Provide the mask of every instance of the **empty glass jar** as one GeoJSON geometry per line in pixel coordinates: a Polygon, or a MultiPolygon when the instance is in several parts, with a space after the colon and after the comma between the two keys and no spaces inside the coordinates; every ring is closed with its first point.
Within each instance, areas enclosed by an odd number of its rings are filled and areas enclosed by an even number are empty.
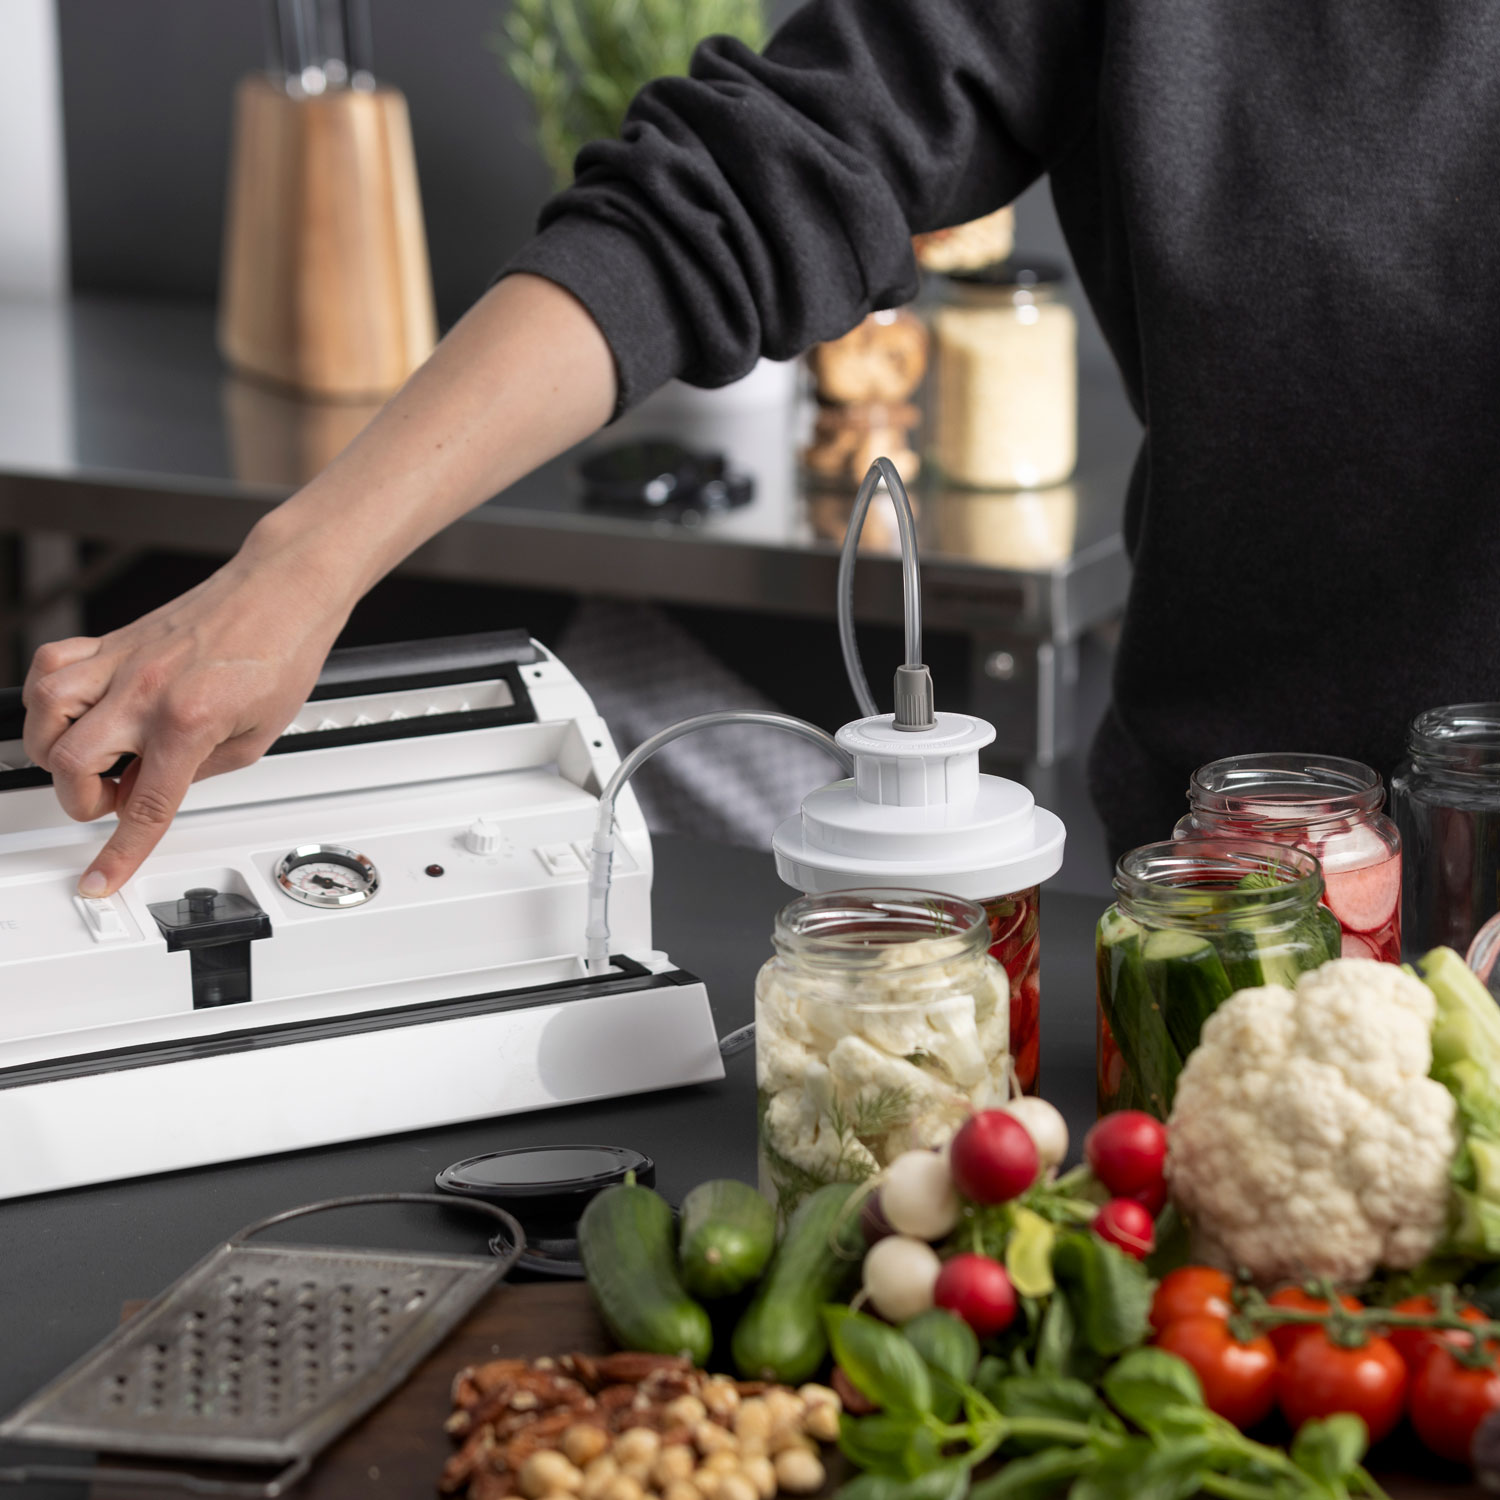
{"type": "Polygon", "coordinates": [[[1403,842],[1404,866],[1402,901],[1405,950],[1414,957],[1443,944],[1465,953],[1481,927],[1500,910],[1500,704],[1470,704],[1433,709],[1418,716],[1408,729],[1407,758],[1392,780],[1392,811],[1403,842]]]}

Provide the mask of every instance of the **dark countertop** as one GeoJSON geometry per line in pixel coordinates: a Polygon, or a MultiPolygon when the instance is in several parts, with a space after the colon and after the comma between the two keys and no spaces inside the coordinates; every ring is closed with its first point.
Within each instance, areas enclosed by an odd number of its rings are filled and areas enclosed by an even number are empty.
{"type": "MultiPolygon", "coordinates": [[[[632,1146],[657,1160],[659,1188],[673,1200],[710,1176],[755,1177],[753,1054],[731,1058],[722,1083],[476,1123],[0,1204],[0,1414],[7,1413],[116,1326],[124,1303],[155,1294],[238,1228],[275,1211],[342,1193],[428,1190],[443,1166],[479,1152],[529,1144],[592,1141],[632,1146]]],[[[773,915],[790,897],[767,855],[673,838],[657,839],[656,939],[682,966],[706,979],[721,1035],[751,1020],[753,975],[768,955],[773,915]]],[[[1043,1091],[1067,1115],[1077,1143],[1093,1114],[1094,1009],[1093,927],[1104,906],[1091,898],[1043,893],[1043,1091]]],[[[464,1219],[404,1208],[354,1211],[340,1216],[339,1227],[313,1220],[301,1238],[408,1248],[475,1249],[464,1219]]],[[[79,1487],[35,1485],[0,1491],[36,1500],[81,1496],[79,1487]]],[[[229,1101],[225,1107],[252,1108],[251,1101],[229,1101]]],[[[298,1238],[291,1225],[277,1237],[298,1238]]]]}
{"type": "MultiPolygon", "coordinates": [[[[367,420],[374,406],[309,403],[227,372],[214,347],[212,307],[204,304],[82,298],[56,303],[0,302],[0,528],[58,532],[130,545],[228,553],[258,516],[330,459],[367,420]]],[[[696,417],[700,439],[725,450],[756,474],[757,495],[752,505],[696,524],[603,516],[582,505],[569,456],[543,468],[433,539],[406,566],[416,574],[826,618],[834,612],[835,549],[848,511],[848,497],[804,494],[797,481],[798,416],[780,406],[739,417],[696,417]]],[[[918,494],[927,619],[935,629],[1005,631],[1030,639],[1065,642],[1120,613],[1129,577],[1120,530],[1124,493],[1140,432],[1113,372],[1082,372],[1079,471],[1070,484],[1035,492],[968,492],[927,486],[918,494]]],[[[863,620],[900,621],[901,597],[894,528],[876,507],[867,529],[856,604],[863,620]]],[[[658,405],[609,430],[604,440],[672,428],[679,418],[658,405]]]]}

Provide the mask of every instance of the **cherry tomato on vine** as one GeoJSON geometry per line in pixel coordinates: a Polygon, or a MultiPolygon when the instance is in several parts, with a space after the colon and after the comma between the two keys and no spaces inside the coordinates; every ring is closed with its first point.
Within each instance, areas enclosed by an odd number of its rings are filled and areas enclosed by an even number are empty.
{"type": "Polygon", "coordinates": [[[1500,1371],[1492,1361],[1481,1367],[1466,1367],[1442,1344],[1428,1344],[1412,1377],[1409,1405],[1412,1424],[1423,1443],[1436,1455],[1457,1462],[1468,1462],[1474,1431],[1489,1412],[1500,1409],[1500,1371]]]}
{"type": "MultiPolygon", "coordinates": [[[[1329,1309],[1328,1300],[1308,1294],[1299,1286],[1287,1286],[1278,1290],[1267,1299],[1271,1306],[1293,1311],[1322,1312],[1329,1309]]],[[[1285,1358],[1297,1341],[1311,1332],[1320,1332],[1317,1324],[1287,1323],[1269,1329],[1269,1335],[1277,1349],[1278,1355],[1285,1358]]],[[[1350,1312],[1359,1312],[1362,1306],[1355,1298],[1344,1294],[1339,1300],[1342,1306],[1350,1312]]]]}
{"type": "Polygon", "coordinates": [[[1342,1347],[1329,1340],[1321,1329],[1303,1334],[1280,1360],[1276,1393],[1282,1412],[1295,1430],[1308,1420],[1350,1411],[1364,1419],[1372,1444],[1390,1433],[1402,1416],[1408,1380],[1406,1368],[1395,1348],[1384,1338],[1374,1337],[1358,1348],[1342,1347]]]}
{"type": "MultiPolygon", "coordinates": [[[[1414,1328],[1393,1328],[1385,1335],[1406,1363],[1410,1374],[1415,1376],[1428,1351],[1443,1339],[1445,1331],[1414,1328]]],[[[1438,1311],[1436,1300],[1424,1294],[1407,1298],[1391,1307],[1391,1312],[1408,1315],[1431,1316],[1438,1311]]],[[[1484,1313],[1472,1306],[1459,1308],[1459,1316],[1467,1321],[1474,1322],[1486,1321],[1484,1313]]]]}
{"type": "Polygon", "coordinates": [[[1157,1337],[1155,1345],[1185,1360],[1197,1372],[1208,1408],[1243,1430],[1253,1428],[1268,1416],[1276,1400],[1278,1358],[1270,1339],[1262,1335],[1243,1345],[1234,1339],[1223,1317],[1210,1314],[1185,1316],[1167,1325],[1157,1337]]]}
{"type": "Polygon", "coordinates": [[[1151,1327],[1159,1333],[1172,1323],[1187,1317],[1204,1315],[1226,1319],[1230,1313],[1233,1284],[1229,1275],[1210,1267],[1189,1265],[1170,1272],[1160,1283],[1153,1298],[1150,1314],[1151,1327]]]}

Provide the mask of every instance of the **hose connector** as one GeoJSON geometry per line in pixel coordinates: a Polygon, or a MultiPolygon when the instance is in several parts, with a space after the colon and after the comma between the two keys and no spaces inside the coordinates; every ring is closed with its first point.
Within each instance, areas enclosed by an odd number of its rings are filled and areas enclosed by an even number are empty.
{"type": "Polygon", "coordinates": [[[894,728],[907,731],[926,731],[936,727],[933,683],[927,665],[902,665],[896,669],[894,687],[894,728]]]}

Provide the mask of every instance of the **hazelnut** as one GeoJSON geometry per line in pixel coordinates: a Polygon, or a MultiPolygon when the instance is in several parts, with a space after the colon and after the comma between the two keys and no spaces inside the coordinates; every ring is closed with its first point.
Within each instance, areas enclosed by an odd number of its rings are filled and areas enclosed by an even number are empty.
{"type": "Polygon", "coordinates": [[[778,1454],[774,1462],[775,1471],[780,1489],[794,1495],[806,1495],[816,1493],[826,1481],[826,1472],[820,1458],[801,1449],[793,1448],[778,1454]]]}
{"type": "Polygon", "coordinates": [[[667,1484],[662,1491],[662,1500],[704,1500],[699,1490],[690,1480],[676,1480],[667,1484]]]}
{"type": "Polygon", "coordinates": [[[741,1456],[733,1449],[723,1449],[707,1457],[700,1466],[701,1471],[722,1475],[726,1473],[738,1471],[741,1466],[741,1456]]]}
{"type": "Polygon", "coordinates": [[[692,1428],[709,1414],[704,1404],[697,1396],[686,1394],[673,1399],[662,1410],[667,1426],[672,1427],[685,1426],[692,1428]]]}
{"type": "Polygon", "coordinates": [[[722,1475],[712,1500],[760,1500],[757,1491],[753,1483],[743,1472],[738,1470],[722,1475]]]}
{"type": "Polygon", "coordinates": [[[774,1500],[779,1487],[776,1471],[771,1461],[764,1457],[754,1457],[746,1460],[743,1466],[743,1474],[754,1486],[760,1500],[774,1500]]]}
{"type": "Polygon", "coordinates": [[[737,1450],[737,1441],[733,1434],[716,1423],[705,1419],[693,1428],[693,1441],[699,1452],[706,1457],[716,1452],[737,1450]]]}
{"type": "Polygon", "coordinates": [[[602,1500],[604,1493],[618,1475],[619,1469],[614,1459],[605,1453],[591,1461],[584,1470],[582,1485],[580,1491],[581,1500],[602,1500]]]}
{"type": "Polygon", "coordinates": [[[617,1438],[612,1449],[613,1456],[620,1465],[643,1464],[649,1467],[655,1461],[660,1449],[660,1437],[655,1431],[644,1427],[632,1427],[617,1438]]]}
{"type": "Polygon", "coordinates": [[[622,1472],[614,1478],[605,1489],[601,1500],[645,1500],[645,1490],[640,1481],[622,1472]]]}
{"type": "Polygon", "coordinates": [[[522,1465],[518,1477],[519,1488],[527,1500],[536,1500],[559,1491],[571,1494],[581,1490],[584,1475],[562,1454],[552,1450],[541,1450],[528,1457],[522,1465]]]}
{"type": "Polygon", "coordinates": [[[663,1449],[659,1454],[651,1470],[652,1481],[660,1489],[664,1491],[674,1483],[689,1480],[696,1467],[693,1451],[685,1446],[675,1445],[663,1449]]]}
{"type": "Polygon", "coordinates": [[[840,1433],[840,1411],[838,1406],[821,1402],[809,1407],[802,1423],[803,1432],[819,1442],[830,1443],[837,1441],[840,1433]]]}
{"type": "Polygon", "coordinates": [[[730,1419],[742,1401],[734,1382],[724,1377],[714,1377],[705,1382],[699,1394],[710,1416],[730,1419]]]}
{"type": "MultiPolygon", "coordinates": [[[[769,1439],[774,1425],[772,1408],[767,1399],[751,1398],[742,1402],[734,1415],[734,1432],[742,1445],[751,1442],[764,1446],[769,1439]]],[[[797,1415],[801,1416],[800,1406],[797,1415]]]]}
{"type": "Polygon", "coordinates": [[[606,1451],[609,1446],[609,1435],[599,1427],[583,1424],[575,1424],[565,1429],[560,1441],[560,1449],[570,1462],[582,1469],[606,1451]]]}

